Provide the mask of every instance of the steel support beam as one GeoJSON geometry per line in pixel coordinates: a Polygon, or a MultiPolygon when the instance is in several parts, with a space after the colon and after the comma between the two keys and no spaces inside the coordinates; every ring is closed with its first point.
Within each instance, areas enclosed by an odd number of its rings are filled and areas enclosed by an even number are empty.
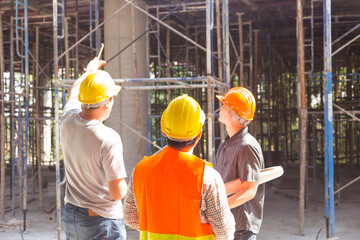
{"type": "Polygon", "coordinates": [[[332,92],[332,56],[331,23],[331,0],[324,0],[324,11],[323,15],[324,19],[323,23],[324,23],[324,72],[325,76],[324,83],[324,94],[325,104],[324,108],[325,112],[324,116],[325,126],[325,205],[326,215],[327,237],[329,239],[334,239],[335,235],[334,198],[334,183],[333,148],[333,115],[332,92]]]}

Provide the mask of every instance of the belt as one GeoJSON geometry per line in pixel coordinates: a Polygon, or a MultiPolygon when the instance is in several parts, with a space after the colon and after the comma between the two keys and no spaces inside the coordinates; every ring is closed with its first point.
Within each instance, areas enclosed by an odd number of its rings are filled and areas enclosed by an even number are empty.
{"type": "Polygon", "coordinates": [[[88,209],[88,216],[99,216],[99,215],[90,209],[88,209]]]}
{"type": "Polygon", "coordinates": [[[99,215],[90,209],[89,208],[85,208],[79,207],[70,203],[66,203],[68,206],[68,204],[72,206],[76,209],[78,208],[83,210],[81,211],[87,210],[88,214],[88,216],[99,216],[99,215]]]}

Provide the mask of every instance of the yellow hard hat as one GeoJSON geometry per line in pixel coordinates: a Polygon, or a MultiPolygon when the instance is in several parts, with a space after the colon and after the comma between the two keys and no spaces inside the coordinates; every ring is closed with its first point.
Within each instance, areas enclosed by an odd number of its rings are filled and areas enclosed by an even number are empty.
{"type": "Polygon", "coordinates": [[[117,95],[121,88],[120,86],[115,85],[114,81],[106,71],[98,70],[87,75],[87,76],[81,83],[78,96],[79,101],[84,104],[93,104],[98,103],[117,95]]]}
{"type": "Polygon", "coordinates": [[[188,141],[197,136],[201,133],[202,129],[205,119],[205,115],[203,111],[197,101],[190,97],[186,94],[185,94],[172,100],[167,107],[163,113],[161,119],[161,128],[163,132],[168,138],[172,140],[181,142],[188,141]]]}

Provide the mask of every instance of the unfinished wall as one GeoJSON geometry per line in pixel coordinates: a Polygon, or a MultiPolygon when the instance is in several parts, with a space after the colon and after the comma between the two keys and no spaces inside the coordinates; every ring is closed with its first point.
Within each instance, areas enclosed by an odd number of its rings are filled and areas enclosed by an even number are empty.
{"type": "MultiPolygon", "coordinates": [[[[138,137],[133,130],[137,130],[136,123],[136,90],[126,90],[126,87],[130,87],[135,85],[134,83],[122,84],[123,88],[115,99],[115,103],[111,115],[106,124],[116,130],[120,135],[123,141],[125,165],[129,176],[132,170],[138,162],[148,151],[148,143],[141,140],[141,151],[138,151],[138,137]],[[126,125],[134,129],[130,130],[126,125]]],[[[105,59],[109,59],[117,53],[132,41],[132,20],[131,7],[129,5],[105,25],[104,33],[105,55],[105,59]]],[[[107,64],[105,68],[111,75],[114,79],[119,78],[135,78],[133,55],[133,48],[129,47],[112,61],[107,64]]],[[[137,65],[137,78],[147,77],[146,50],[146,40],[145,36],[136,41],[137,65]]],[[[139,91],[138,98],[140,109],[139,108],[142,135],[147,136],[148,128],[148,91],[139,91]]],[[[113,0],[104,2],[104,9],[105,19],[124,4],[124,1],[113,0]]],[[[145,16],[135,10],[135,36],[138,36],[145,31],[145,16]]],[[[144,2],[140,1],[137,4],[145,9],[144,2]]]]}

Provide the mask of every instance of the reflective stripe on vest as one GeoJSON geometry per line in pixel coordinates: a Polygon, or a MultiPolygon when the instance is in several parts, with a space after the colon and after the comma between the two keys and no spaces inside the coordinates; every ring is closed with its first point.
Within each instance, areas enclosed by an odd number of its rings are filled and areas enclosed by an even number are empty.
{"type": "Polygon", "coordinates": [[[139,214],[140,239],[170,239],[188,240],[193,239],[206,240],[214,239],[210,225],[201,223],[199,214],[199,210],[202,190],[205,162],[195,156],[184,153],[168,147],[159,152],[159,153],[149,157],[145,157],[136,167],[133,175],[134,188],[139,214]]]}

